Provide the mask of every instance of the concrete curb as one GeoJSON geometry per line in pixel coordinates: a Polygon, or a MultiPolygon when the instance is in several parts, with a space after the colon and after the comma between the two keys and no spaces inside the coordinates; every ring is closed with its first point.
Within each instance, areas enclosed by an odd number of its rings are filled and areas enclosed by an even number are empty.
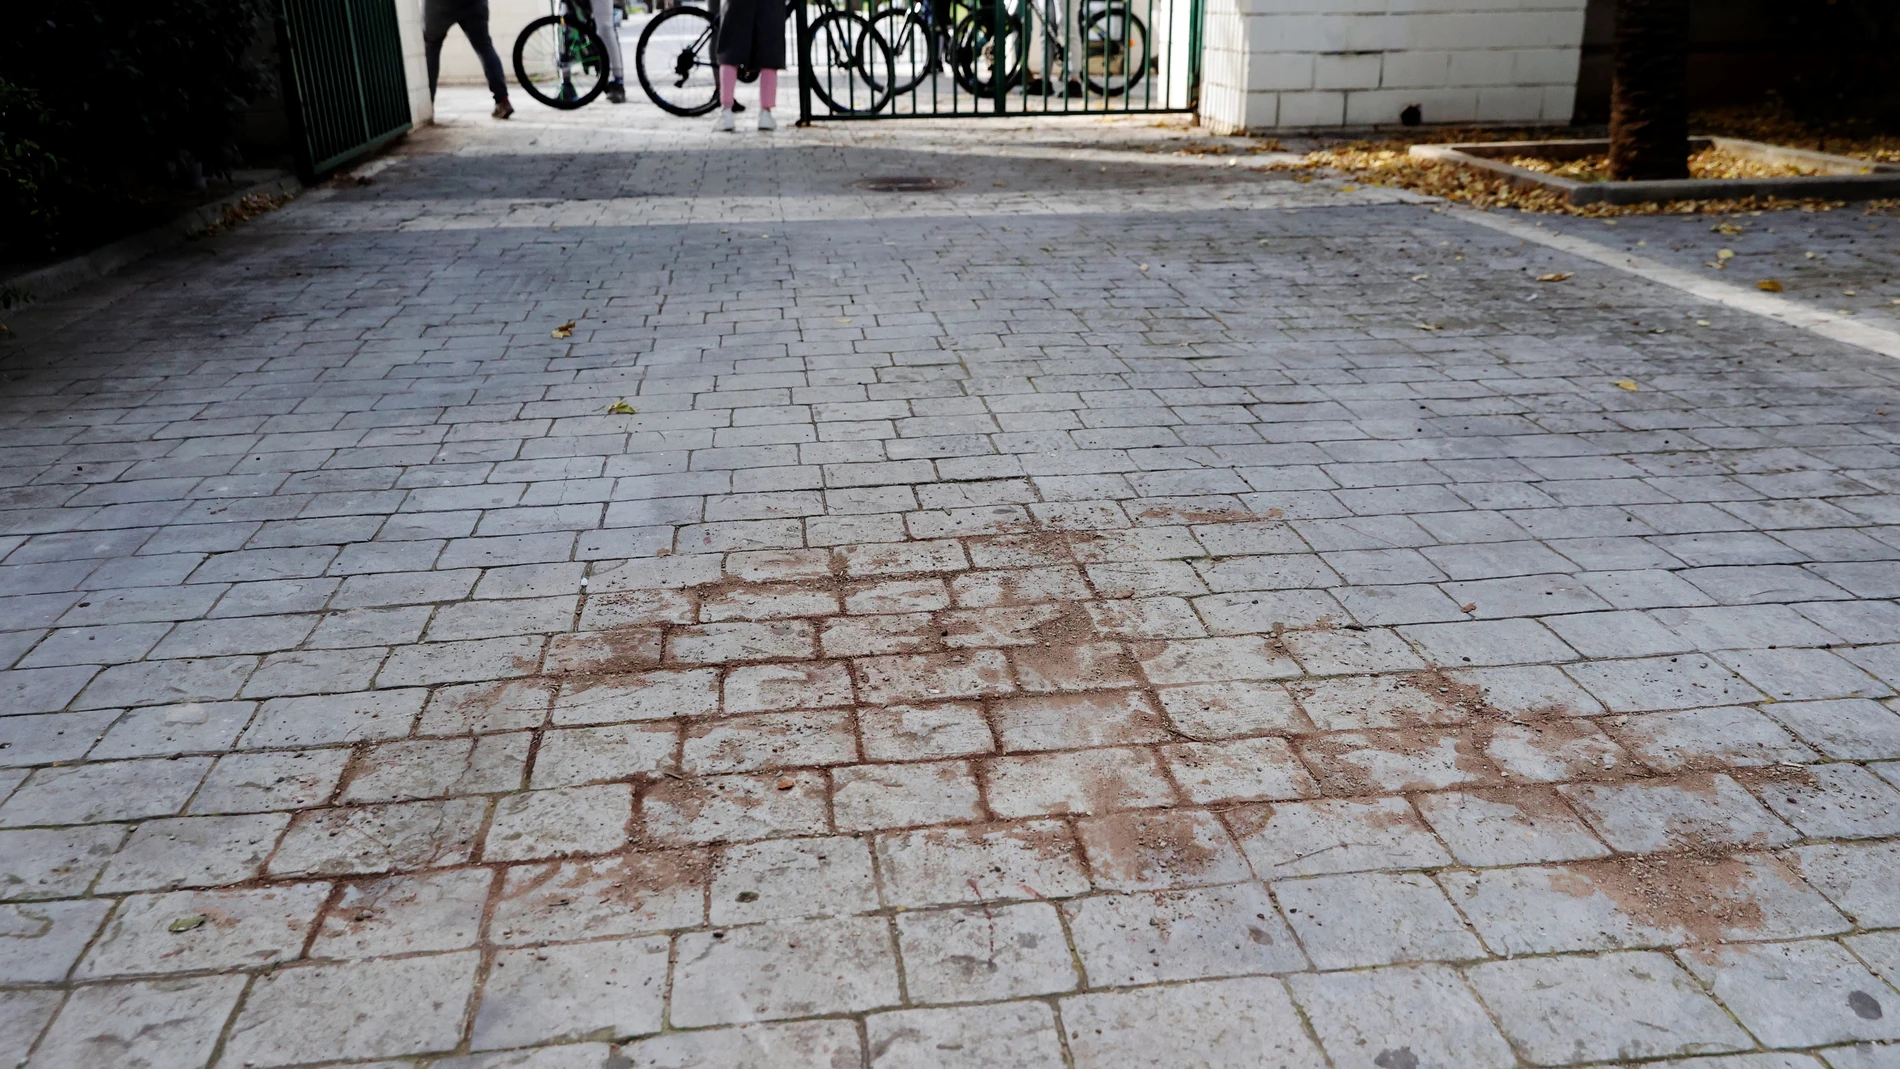
{"type": "Polygon", "coordinates": [[[0,285],[17,291],[25,302],[43,301],[65,293],[155,253],[175,247],[221,223],[228,209],[238,206],[246,198],[258,195],[275,196],[287,193],[294,197],[305,189],[300,180],[289,172],[273,170],[261,172],[260,180],[221,199],[200,206],[158,226],[82,254],[1,280],[0,285]]]}
{"type": "Polygon", "coordinates": [[[1411,146],[1407,153],[1413,157],[1447,162],[1504,175],[1516,186],[1542,188],[1563,194],[1569,204],[1579,206],[1593,203],[1628,204],[1667,201],[1762,197],[1861,200],[1900,196],[1900,166],[1729,138],[1690,138],[1690,149],[1716,147],[1763,162],[1796,163],[1825,171],[1821,174],[1795,177],[1611,182],[1584,182],[1515,166],[1495,157],[1532,156],[1554,159],[1571,159],[1607,151],[1607,139],[1540,142],[1506,142],[1411,146]]]}

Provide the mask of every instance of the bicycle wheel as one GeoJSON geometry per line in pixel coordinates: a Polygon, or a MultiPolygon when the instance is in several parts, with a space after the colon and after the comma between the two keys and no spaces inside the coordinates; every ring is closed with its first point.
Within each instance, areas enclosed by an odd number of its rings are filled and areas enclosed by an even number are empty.
{"type": "Polygon", "coordinates": [[[1133,89],[1145,75],[1149,62],[1147,29],[1141,20],[1122,7],[1116,6],[1096,12],[1085,21],[1083,35],[1085,54],[1084,77],[1090,91],[1106,96],[1122,95],[1133,89]]]}
{"type": "Polygon", "coordinates": [[[707,12],[695,7],[675,6],[652,19],[641,34],[636,51],[636,73],[641,86],[652,101],[671,114],[689,117],[708,113],[718,106],[717,64],[713,51],[713,20],[707,12]]]}
{"type": "Polygon", "coordinates": [[[528,94],[545,105],[564,110],[578,109],[596,98],[604,89],[611,75],[605,46],[591,25],[560,15],[547,15],[528,24],[517,37],[512,55],[517,80],[528,94]]]}
{"type": "Polygon", "coordinates": [[[877,111],[890,101],[896,76],[891,49],[886,40],[862,15],[835,9],[819,17],[809,26],[810,54],[809,59],[813,93],[834,113],[869,114],[877,111]]]}
{"type": "Polygon", "coordinates": [[[996,94],[996,79],[1001,76],[1005,93],[1020,84],[1024,69],[1023,27],[1020,19],[1006,16],[999,44],[994,8],[978,7],[963,18],[957,29],[954,61],[955,77],[964,90],[978,97],[990,98],[996,94]]]}
{"type": "Polygon", "coordinates": [[[939,58],[935,35],[930,26],[915,8],[892,7],[879,12],[870,18],[870,24],[891,46],[896,77],[893,93],[905,93],[915,88],[937,70],[939,58]]]}

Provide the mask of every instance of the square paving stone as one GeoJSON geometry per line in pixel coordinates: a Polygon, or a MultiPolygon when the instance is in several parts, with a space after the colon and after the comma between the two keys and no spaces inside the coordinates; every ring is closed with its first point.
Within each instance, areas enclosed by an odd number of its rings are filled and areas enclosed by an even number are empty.
{"type": "Polygon", "coordinates": [[[1778,703],[1763,707],[1766,712],[1829,757],[1847,760],[1871,760],[1900,758],[1900,713],[1874,701],[1862,699],[1842,699],[1827,701],[1778,703]]]}
{"type": "Polygon", "coordinates": [[[839,831],[877,830],[930,824],[970,822],[982,819],[981,793],[969,762],[952,761],[901,765],[856,765],[833,772],[833,812],[839,831]]]}
{"type": "Polygon", "coordinates": [[[487,806],[483,799],[450,799],[299,812],[268,866],[272,876],[308,874],[339,875],[376,873],[461,864],[470,860],[487,806]]]}
{"type": "Polygon", "coordinates": [[[222,755],[194,796],[189,808],[193,814],[230,814],[302,809],[320,805],[331,798],[352,753],[346,749],[243,752],[222,755]]]}
{"type": "Polygon", "coordinates": [[[1263,887],[1250,883],[1218,888],[1090,896],[1062,903],[1090,987],[1117,986],[1196,978],[1290,972],[1306,968],[1306,960],[1263,887]]]}
{"type": "Polygon", "coordinates": [[[381,802],[515,791],[521,787],[531,739],[527,731],[503,734],[438,740],[405,740],[380,744],[359,755],[340,799],[346,802],[381,802]]]}
{"type": "Polygon", "coordinates": [[[669,943],[663,937],[544,946],[500,951],[493,959],[473,1025],[471,1045],[480,1050],[571,1040],[602,1034],[626,1036],[657,1032],[661,1026],[669,943]]]}
{"type": "Polygon", "coordinates": [[[641,934],[704,924],[709,860],[699,851],[656,851],[632,853],[606,858],[507,867],[489,926],[489,940],[502,946],[641,934]]]}
{"type": "Polygon", "coordinates": [[[63,980],[99,928],[113,904],[107,899],[73,899],[0,905],[0,983],[54,983],[63,980]]]}
{"type": "Polygon", "coordinates": [[[535,760],[530,786],[538,790],[617,780],[632,780],[665,770],[675,771],[678,730],[672,723],[637,723],[543,731],[535,760]]]}
{"type": "Polygon", "coordinates": [[[1862,766],[1844,763],[1809,765],[1803,777],[1788,777],[1764,783],[1758,789],[1759,798],[1776,814],[1811,838],[1873,838],[1900,835],[1900,792],[1862,766]]]}
{"type": "Polygon", "coordinates": [[[1865,928],[1900,927],[1900,896],[1892,893],[1894,887],[1900,887],[1900,840],[1863,843],[1825,843],[1799,847],[1783,855],[1802,877],[1865,928]]]}
{"type": "Polygon", "coordinates": [[[1297,876],[1381,869],[1430,868],[1452,863],[1451,857],[1404,798],[1390,797],[1371,800],[1330,799],[1238,808],[1230,813],[1229,824],[1258,877],[1271,880],[1297,876]]]}
{"type": "Polygon", "coordinates": [[[1695,654],[1630,660],[1585,662],[1568,667],[1569,673],[1613,712],[1635,712],[1744,704],[1760,700],[1763,695],[1710,656],[1695,654]]]}
{"type": "Polygon", "coordinates": [[[895,953],[887,923],[882,917],[859,917],[689,933],[679,937],[671,1000],[670,1021],[683,1027],[854,1012],[897,1004],[899,998],[895,953]]]}
{"type": "Polygon", "coordinates": [[[1075,990],[1079,978],[1055,906],[1041,902],[899,913],[897,921],[908,992],[914,1001],[933,1003],[995,1000],[1075,990]]]}
{"type": "Polygon", "coordinates": [[[1157,812],[1134,812],[1088,818],[1077,822],[1077,834],[1086,855],[1096,887],[1109,890],[1137,890],[1233,883],[1250,879],[1250,870],[1223,825],[1209,812],[1193,810],[1166,810],[1157,812]]]}
{"type": "Polygon", "coordinates": [[[1421,961],[1474,959],[1488,956],[1483,946],[1465,925],[1435,883],[1421,874],[1357,873],[1276,882],[1272,888],[1305,949],[1320,969],[1345,968],[1421,961]]]}
{"type": "Polygon", "coordinates": [[[775,768],[847,764],[857,759],[856,735],[850,712],[842,710],[821,710],[729,717],[687,725],[682,756],[682,770],[690,775],[707,775],[775,768]]]}
{"type": "Polygon", "coordinates": [[[1848,921],[1783,865],[1763,855],[1741,855],[1710,862],[1664,858],[1646,862],[1620,859],[1555,866],[1530,866],[1472,872],[1446,871],[1438,876],[1450,897],[1492,948],[1513,955],[1667,946],[1732,939],[1794,938],[1846,931],[1848,921]]]}
{"type": "Polygon", "coordinates": [[[635,675],[565,682],[553,703],[553,723],[560,725],[598,724],[712,715],[719,711],[718,687],[719,673],[715,668],[643,672],[635,675]]]}
{"type": "Polygon", "coordinates": [[[1420,812],[1461,864],[1491,866],[1604,857],[1610,852],[1554,792],[1542,788],[1506,788],[1490,791],[1450,792],[1422,795],[1416,800],[1420,812]]]}
{"type": "Polygon", "coordinates": [[[165,759],[106,762],[40,768],[0,806],[0,827],[84,824],[174,815],[180,811],[211,767],[211,758],[189,757],[175,760],[165,759]]]}
{"type": "Polygon", "coordinates": [[[724,848],[713,860],[710,922],[718,926],[815,917],[848,916],[877,910],[878,901],[869,846],[863,839],[846,836],[772,840],[724,848]]]}
{"type": "Polygon", "coordinates": [[[866,758],[875,761],[911,761],[991,752],[996,748],[991,731],[978,706],[972,703],[951,702],[923,706],[900,705],[859,709],[858,720],[866,758]]]}
{"type": "Polygon", "coordinates": [[[1836,942],[1813,940],[1787,943],[1734,945],[1681,951],[1678,957],[1766,1044],[1779,1047],[1802,1047],[1841,1042],[1900,1039],[1900,997],[1836,942]]]}
{"type": "Polygon", "coordinates": [[[1748,1049],[1754,1045],[1746,1033],[1668,956],[1647,952],[1627,952],[1590,957],[1573,956],[1493,962],[1472,967],[1466,974],[1517,1050],[1538,1065],[1563,1065],[1602,1060],[1709,1054],[1748,1049]]]}
{"type": "Polygon", "coordinates": [[[183,887],[205,887],[242,882],[258,875],[292,819],[286,812],[249,815],[170,818],[151,820],[139,825],[108,867],[95,889],[100,892],[168,890],[183,887]]]}
{"type": "Polygon", "coordinates": [[[77,976],[90,979],[121,975],[255,967],[296,958],[331,889],[327,883],[307,883],[237,891],[182,891],[153,895],[134,895],[124,900],[82,963],[77,976]]]}
{"type": "Polygon", "coordinates": [[[1318,975],[1295,975],[1289,981],[1296,1001],[1305,1012],[1335,1065],[1425,1069],[1512,1069],[1517,1063],[1513,1052],[1457,972],[1444,966],[1424,965],[1318,975]]]}
{"type": "MultiPolygon", "coordinates": [[[[685,1032],[670,1032],[622,1047],[620,1053],[629,1060],[630,1069],[700,1069],[716,1065],[725,1069],[783,1069],[788,1066],[810,1066],[816,1069],[853,1069],[862,1064],[862,1049],[855,1025],[850,1020],[822,1020],[759,1024],[685,1032]]],[[[606,1062],[604,1058],[575,1067],[589,1069],[606,1062]]]]}
{"type": "Polygon", "coordinates": [[[20,989],[0,992],[0,1062],[18,1067],[26,1063],[27,1052],[58,1008],[64,993],[54,989],[20,989]]]}
{"type": "Polygon", "coordinates": [[[206,1064],[245,983],[242,975],[85,986],[75,990],[40,1044],[31,1065],[47,1067],[101,1065],[138,1066],[144,1069],[199,1069],[206,1064]]]}
{"type": "Polygon", "coordinates": [[[1173,801],[1174,793],[1151,751],[1143,749],[1107,748],[1042,754],[990,758],[984,763],[990,809],[1005,819],[1053,814],[1100,813],[1119,809],[1165,806],[1173,801]]]}
{"type": "Polygon", "coordinates": [[[482,852],[485,860],[518,861],[578,854],[599,854],[616,850],[627,845],[634,804],[629,787],[610,784],[523,792],[499,799],[482,852]]]}
{"type": "Polygon", "coordinates": [[[1004,900],[1060,898],[1082,893],[1090,887],[1070,828],[1056,821],[1031,821],[1010,825],[991,825],[963,828],[929,828],[878,836],[876,847],[887,905],[915,908],[931,905],[1004,900]]]}
{"type": "Polygon", "coordinates": [[[471,951],[411,958],[289,967],[266,973],[257,980],[227,1039],[224,1056],[239,1065],[278,1066],[304,1063],[312,1060],[384,1058],[451,1050],[458,1041],[479,964],[479,954],[471,951]]]}
{"type": "Polygon", "coordinates": [[[1625,852],[1644,853],[1695,847],[1713,843],[1743,846],[1779,845],[1796,839],[1795,833],[1766,810],[1734,780],[1724,775],[1688,774],[1666,781],[1564,787],[1559,790],[1614,848],[1625,852]]]}
{"type": "Polygon", "coordinates": [[[783,835],[820,834],[829,830],[826,812],[826,784],[822,773],[800,772],[716,776],[684,781],[661,780],[641,798],[641,811],[647,837],[654,842],[680,844],[757,839],[783,835]],[[777,786],[784,779],[792,781],[787,788],[777,786]]]}
{"type": "Polygon", "coordinates": [[[1260,738],[1209,742],[1183,743],[1165,747],[1160,750],[1173,778],[1191,802],[1203,805],[1235,801],[1286,800],[1309,797],[1320,792],[1317,783],[1283,738],[1260,738]]]}
{"type": "Polygon", "coordinates": [[[1231,681],[1161,688],[1157,693],[1176,731],[1192,739],[1221,739],[1252,735],[1296,733],[1311,729],[1282,684],[1261,682],[1231,681]]]}
{"type": "Polygon", "coordinates": [[[1815,759],[1813,751],[1772,720],[1753,709],[1742,707],[1722,707],[1666,713],[1611,717],[1601,722],[1627,751],[1652,768],[1662,771],[1769,765],[1781,762],[1804,762],[1815,759]]]}
{"type": "Polygon", "coordinates": [[[458,950],[475,944],[493,878],[488,871],[478,869],[403,876],[345,884],[335,903],[327,910],[308,954],[315,959],[358,959],[389,955],[458,950]]]}
{"type": "Polygon", "coordinates": [[[906,1010],[869,1016],[866,1025],[874,1069],[1063,1069],[1065,1061],[1054,1015],[1047,1004],[1031,1002],[966,1008],[906,1010]]]}
{"type": "Polygon", "coordinates": [[[0,831],[0,899],[15,900],[66,898],[82,895],[127,836],[124,829],[116,825],[72,828],[0,831]]]}
{"type": "Polygon", "coordinates": [[[1073,996],[1061,1000],[1062,1015],[1076,1069],[1118,1069],[1131,1065],[1192,1067],[1196,1069],[1319,1069],[1326,1061],[1307,1034],[1283,986],[1275,979],[1255,977],[1073,996]]]}
{"type": "Polygon", "coordinates": [[[318,746],[403,737],[409,733],[428,693],[420,688],[359,693],[272,699],[264,703],[238,743],[241,749],[255,749],[318,746]]]}

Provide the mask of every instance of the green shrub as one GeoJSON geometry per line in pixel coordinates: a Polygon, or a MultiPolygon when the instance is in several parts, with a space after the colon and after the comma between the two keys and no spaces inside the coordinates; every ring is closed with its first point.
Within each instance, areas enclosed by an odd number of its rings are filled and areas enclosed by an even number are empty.
{"type": "Polygon", "coordinates": [[[218,173],[239,162],[235,139],[247,106],[263,85],[263,72],[251,56],[262,26],[260,0],[63,0],[24,9],[0,37],[0,70],[6,81],[0,97],[0,235],[15,258],[32,246],[62,246],[82,239],[79,228],[164,196],[206,172],[218,173]]]}

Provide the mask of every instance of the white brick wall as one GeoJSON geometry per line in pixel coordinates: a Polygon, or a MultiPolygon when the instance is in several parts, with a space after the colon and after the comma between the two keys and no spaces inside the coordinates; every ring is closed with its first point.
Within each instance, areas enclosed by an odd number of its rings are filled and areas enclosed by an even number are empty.
{"type": "Polygon", "coordinates": [[[1403,108],[1417,103],[1427,123],[1559,123],[1569,121],[1574,98],[1586,0],[1207,0],[1201,120],[1218,132],[1304,129],[1396,124],[1403,108]]]}

